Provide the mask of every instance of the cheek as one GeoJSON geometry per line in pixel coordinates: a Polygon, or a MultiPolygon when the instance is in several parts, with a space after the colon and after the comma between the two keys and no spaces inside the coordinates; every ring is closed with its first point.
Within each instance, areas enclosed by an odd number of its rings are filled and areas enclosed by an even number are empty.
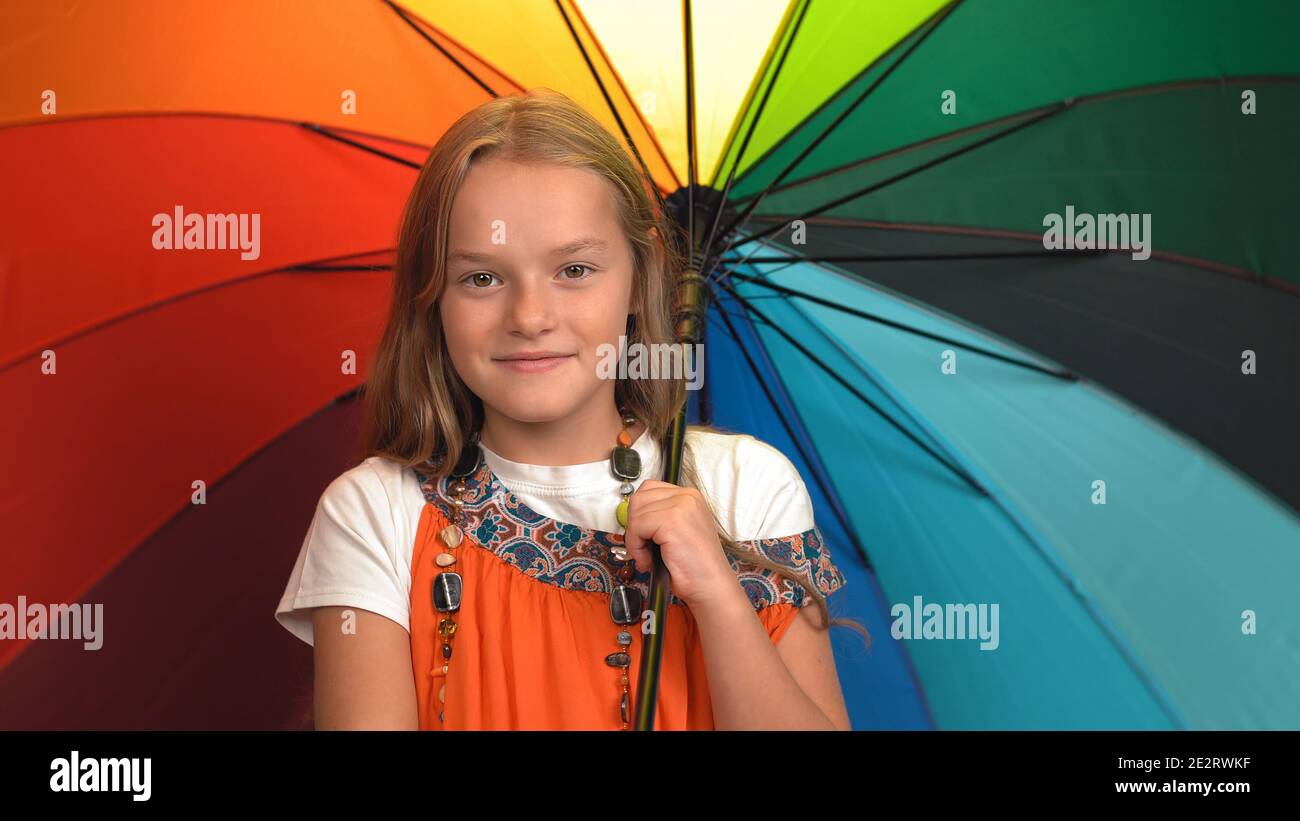
{"type": "Polygon", "coordinates": [[[454,299],[450,302],[444,302],[440,312],[444,337],[451,358],[458,366],[467,363],[470,353],[480,347],[480,331],[472,313],[467,312],[456,305],[454,299]]]}
{"type": "Polygon", "coordinates": [[[583,324],[588,336],[600,337],[605,340],[614,340],[626,330],[627,317],[631,309],[630,289],[625,282],[615,287],[607,288],[583,305],[582,312],[583,324]]]}
{"type": "Polygon", "coordinates": [[[575,337],[582,340],[587,355],[597,351],[602,344],[617,344],[619,336],[626,332],[626,305],[608,301],[602,301],[597,304],[586,304],[569,313],[569,326],[575,337]]]}

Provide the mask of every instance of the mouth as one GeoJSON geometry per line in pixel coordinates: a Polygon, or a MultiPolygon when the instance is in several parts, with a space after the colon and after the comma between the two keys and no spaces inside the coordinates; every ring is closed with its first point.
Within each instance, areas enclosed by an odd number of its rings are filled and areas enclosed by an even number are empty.
{"type": "Polygon", "coordinates": [[[543,372],[555,369],[567,361],[573,359],[574,355],[557,355],[544,355],[535,357],[502,359],[497,359],[493,361],[514,371],[522,373],[532,373],[543,372]]]}

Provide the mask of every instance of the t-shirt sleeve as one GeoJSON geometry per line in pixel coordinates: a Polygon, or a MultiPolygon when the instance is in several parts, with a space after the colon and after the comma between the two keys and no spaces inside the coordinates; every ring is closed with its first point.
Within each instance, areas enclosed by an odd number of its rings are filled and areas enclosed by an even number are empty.
{"type": "MultiPolygon", "coordinates": [[[[846,580],[815,522],[812,502],[804,481],[791,461],[780,450],[749,436],[747,443],[737,449],[737,481],[738,507],[753,524],[748,529],[753,536],[739,543],[790,571],[804,585],[827,598],[846,585],[846,580]]],[[[787,602],[800,609],[816,601],[802,586],[773,571],[750,563],[742,563],[736,568],[742,584],[756,609],[787,602]]]]}
{"type": "Polygon", "coordinates": [[[353,606],[383,615],[409,631],[409,583],[398,569],[396,510],[377,472],[365,462],[336,478],[322,494],[285,591],[275,613],[278,622],[309,645],[314,644],[311,608],[330,605],[353,606]]]}

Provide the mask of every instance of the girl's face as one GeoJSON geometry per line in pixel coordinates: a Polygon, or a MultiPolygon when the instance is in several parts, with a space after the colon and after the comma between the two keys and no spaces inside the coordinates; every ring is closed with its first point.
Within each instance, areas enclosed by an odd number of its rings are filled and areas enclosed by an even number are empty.
{"type": "Polygon", "coordinates": [[[453,202],[449,231],[447,280],[439,303],[449,354],[464,383],[491,409],[521,422],[543,422],[564,419],[576,412],[600,407],[602,413],[613,412],[614,381],[598,377],[597,361],[604,350],[617,352],[631,306],[633,274],[631,249],[616,215],[615,195],[609,184],[593,172],[545,164],[526,164],[490,157],[473,162],[453,202]],[[532,362],[510,358],[522,355],[547,357],[532,362]]]}

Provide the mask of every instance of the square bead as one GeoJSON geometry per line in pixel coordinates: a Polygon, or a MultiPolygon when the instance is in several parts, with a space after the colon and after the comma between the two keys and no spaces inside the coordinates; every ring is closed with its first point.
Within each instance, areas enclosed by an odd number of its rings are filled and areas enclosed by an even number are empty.
{"type": "Polygon", "coordinates": [[[611,464],[612,470],[616,478],[630,481],[637,479],[640,475],[642,467],[639,453],[632,448],[619,446],[613,449],[611,464]]]}
{"type": "Polygon", "coordinates": [[[437,574],[433,581],[432,588],[433,602],[436,610],[440,612],[455,612],[460,608],[463,585],[462,578],[459,573],[448,571],[437,574]]]}

